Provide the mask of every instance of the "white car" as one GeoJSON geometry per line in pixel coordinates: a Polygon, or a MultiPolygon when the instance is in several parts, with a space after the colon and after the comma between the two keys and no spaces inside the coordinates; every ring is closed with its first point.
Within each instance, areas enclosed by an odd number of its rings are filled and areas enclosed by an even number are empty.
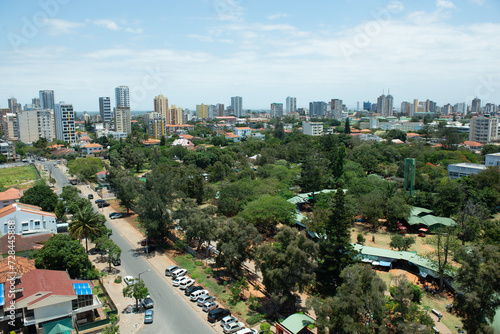
{"type": "Polygon", "coordinates": [[[243,329],[242,329],[236,332],[235,334],[256,334],[260,333],[255,329],[245,328],[243,329]]]}
{"type": "Polygon", "coordinates": [[[202,296],[209,295],[209,291],[207,290],[199,290],[192,293],[191,292],[190,299],[192,301],[196,301],[202,296]]]}
{"type": "Polygon", "coordinates": [[[128,285],[133,285],[135,281],[135,278],[132,276],[125,276],[123,279],[127,286],[128,285]]]}
{"type": "Polygon", "coordinates": [[[201,307],[207,302],[214,301],[215,299],[215,297],[207,294],[207,295],[200,296],[197,301],[197,305],[201,307]]]}
{"type": "Polygon", "coordinates": [[[173,285],[174,287],[178,287],[181,283],[189,279],[189,277],[185,276],[181,276],[173,280],[173,285]]]}
{"type": "Polygon", "coordinates": [[[223,327],[223,332],[227,334],[228,333],[233,333],[241,330],[245,328],[245,327],[244,323],[240,322],[233,322],[228,324],[223,327]]]}
{"type": "Polygon", "coordinates": [[[184,290],[185,289],[189,287],[195,283],[195,280],[190,278],[180,283],[179,287],[184,290]]]}
{"type": "Polygon", "coordinates": [[[187,272],[187,270],[182,268],[178,269],[172,272],[172,275],[171,275],[173,279],[178,278],[176,277],[184,276],[187,272]]]}
{"type": "Polygon", "coordinates": [[[218,308],[218,304],[217,302],[212,300],[213,301],[206,302],[203,306],[203,311],[205,312],[209,312],[211,310],[218,308]]]}
{"type": "Polygon", "coordinates": [[[238,319],[234,316],[233,316],[230,315],[223,318],[222,317],[221,323],[221,327],[223,327],[228,324],[234,322],[238,322],[238,319]]]}

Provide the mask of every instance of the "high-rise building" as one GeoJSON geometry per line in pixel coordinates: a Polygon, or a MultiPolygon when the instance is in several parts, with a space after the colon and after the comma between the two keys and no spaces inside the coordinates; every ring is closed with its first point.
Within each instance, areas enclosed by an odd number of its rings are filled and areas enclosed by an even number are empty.
{"type": "Polygon", "coordinates": [[[309,103],[309,116],[311,117],[322,118],[327,116],[327,103],[322,101],[315,101],[309,103]]]}
{"type": "Polygon", "coordinates": [[[159,139],[163,136],[165,136],[165,118],[161,117],[157,118],[149,119],[148,123],[146,123],[147,125],[148,134],[154,138],[159,139]]]}
{"type": "Polygon", "coordinates": [[[108,123],[112,121],[113,117],[111,108],[111,104],[110,97],[99,97],[99,110],[101,118],[101,119],[104,123],[108,123]]]}
{"type": "Polygon", "coordinates": [[[54,97],[54,91],[52,90],[40,90],[39,93],[40,105],[41,109],[54,109],[55,102],[54,97]]]}
{"type": "Polygon", "coordinates": [[[436,102],[432,101],[428,99],[427,99],[425,103],[425,112],[429,112],[434,113],[436,112],[437,105],[436,107],[436,102]]]}
{"type": "Polygon", "coordinates": [[[8,108],[0,108],[0,132],[2,132],[6,133],[6,125],[4,124],[5,118],[6,120],[5,116],[9,113],[10,113],[10,109],[8,108]]]}
{"type": "Polygon", "coordinates": [[[482,111],[481,108],[481,100],[477,97],[472,100],[471,108],[471,112],[474,113],[480,113],[482,111]]]}
{"type": "Polygon", "coordinates": [[[382,94],[377,100],[377,113],[383,114],[381,115],[383,116],[393,116],[393,96],[389,94],[387,95],[382,94]]]}
{"type": "Polygon", "coordinates": [[[283,115],[283,103],[272,103],[271,106],[271,112],[273,117],[276,118],[281,118],[283,115]]]}
{"type": "Polygon", "coordinates": [[[8,99],[8,106],[10,110],[11,113],[15,113],[22,109],[21,108],[20,104],[18,103],[16,98],[12,97],[13,98],[8,99]]]}
{"type": "Polygon", "coordinates": [[[76,143],[75,122],[75,115],[72,104],[67,104],[63,102],[54,105],[54,114],[56,134],[56,138],[67,142],[71,144],[76,143]]]}
{"type": "Polygon", "coordinates": [[[128,86],[119,86],[115,88],[115,92],[116,106],[118,108],[129,108],[130,110],[130,99],[129,90],[128,86]]]}
{"type": "Polygon", "coordinates": [[[474,141],[485,144],[497,139],[498,137],[498,118],[494,117],[476,116],[478,117],[472,117],[470,120],[469,141],[474,141]]]}
{"type": "Polygon", "coordinates": [[[224,104],[219,103],[216,105],[217,109],[217,116],[221,117],[224,116],[224,104]]]}
{"type": "Polygon", "coordinates": [[[236,97],[231,97],[231,108],[233,112],[233,114],[237,117],[241,117],[242,115],[242,97],[238,96],[234,96],[236,97]]]}
{"type": "Polygon", "coordinates": [[[40,109],[41,105],[40,104],[40,98],[32,98],[32,105],[36,106],[35,107],[35,109],[40,109]]]}
{"type": "Polygon", "coordinates": [[[307,122],[303,121],[302,123],[303,133],[307,135],[314,136],[322,136],[323,134],[323,123],[321,122],[307,122]]]}
{"type": "Polygon", "coordinates": [[[441,112],[444,115],[448,115],[452,113],[453,112],[453,108],[451,104],[447,104],[443,106],[441,112]]]}
{"type": "Polygon", "coordinates": [[[36,110],[20,110],[17,114],[18,127],[19,133],[19,140],[27,144],[31,144],[39,139],[39,135],[38,116],[36,110]]]}
{"type": "Polygon", "coordinates": [[[457,114],[465,115],[467,111],[466,104],[465,102],[461,102],[463,103],[458,103],[454,105],[454,112],[459,113],[457,114]]]}
{"type": "Polygon", "coordinates": [[[56,138],[54,112],[54,110],[50,109],[40,109],[35,112],[37,112],[38,124],[38,128],[39,138],[46,138],[49,142],[56,138]]]}
{"type": "Polygon", "coordinates": [[[297,110],[296,103],[296,99],[297,98],[288,96],[286,99],[286,114],[290,114],[292,112],[296,112],[297,110]]]}
{"type": "Polygon", "coordinates": [[[114,108],[114,113],[115,131],[119,132],[130,133],[131,131],[131,117],[130,108],[128,107],[118,107],[114,108]]]}
{"type": "Polygon", "coordinates": [[[17,141],[19,138],[17,113],[12,113],[6,113],[3,119],[4,135],[8,140],[12,140],[17,141]]]}
{"type": "Polygon", "coordinates": [[[411,112],[411,103],[405,101],[401,103],[401,114],[405,115],[410,116],[411,112]]]}
{"type": "Polygon", "coordinates": [[[498,112],[498,106],[492,103],[488,103],[484,106],[484,110],[483,111],[488,114],[494,113],[498,112]]]}
{"type": "Polygon", "coordinates": [[[167,124],[178,125],[184,124],[184,113],[183,108],[179,107],[175,106],[177,105],[172,105],[170,109],[170,123],[167,119],[167,124]]]}
{"type": "Polygon", "coordinates": [[[166,120],[170,118],[168,114],[169,114],[168,102],[168,98],[162,95],[159,95],[154,98],[154,111],[160,114],[162,118],[166,120]]]}
{"type": "Polygon", "coordinates": [[[343,102],[342,100],[338,99],[332,99],[330,103],[331,113],[331,117],[332,117],[337,120],[342,120],[343,102]]]}
{"type": "Polygon", "coordinates": [[[366,103],[364,100],[363,105],[363,110],[367,111],[371,111],[371,102],[367,101],[366,103]]]}
{"type": "Polygon", "coordinates": [[[196,105],[196,114],[199,119],[204,119],[208,118],[208,105],[200,104],[202,105],[196,105]]]}

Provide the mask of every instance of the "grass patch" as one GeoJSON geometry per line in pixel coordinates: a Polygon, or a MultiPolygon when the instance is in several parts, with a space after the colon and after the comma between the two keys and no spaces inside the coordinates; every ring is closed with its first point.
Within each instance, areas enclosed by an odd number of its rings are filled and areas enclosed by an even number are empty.
{"type": "Polygon", "coordinates": [[[191,259],[187,258],[187,256],[186,255],[182,255],[180,256],[174,257],[175,261],[177,262],[179,266],[187,270],[190,275],[192,275],[197,267],[196,266],[191,259]]]}
{"type": "Polygon", "coordinates": [[[4,168],[0,169],[0,187],[7,188],[34,180],[38,180],[40,178],[34,166],[21,166],[19,167],[4,168]]]}
{"type": "Polygon", "coordinates": [[[439,295],[432,295],[428,293],[424,293],[422,300],[421,305],[427,309],[436,309],[444,315],[441,320],[448,328],[451,331],[455,329],[455,326],[463,326],[461,320],[461,319],[450,313],[446,311],[446,305],[451,303],[446,297],[439,295]]]}

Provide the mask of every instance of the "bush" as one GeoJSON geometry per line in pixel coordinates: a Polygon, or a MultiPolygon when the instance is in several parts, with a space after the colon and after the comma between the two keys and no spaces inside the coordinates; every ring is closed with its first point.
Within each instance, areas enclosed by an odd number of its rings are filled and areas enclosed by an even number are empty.
{"type": "Polygon", "coordinates": [[[359,244],[363,244],[366,240],[362,233],[358,233],[357,237],[357,241],[359,244]]]}
{"type": "Polygon", "coordinates": [[[121,283],[122,281],[122,277],[119,275],[115,278],[114,283],[121,283]]]}
{"type": "Polygon", "coordinates": [[[187,253],[186,258],[191,259],[193,258],[193,255],[192,254],[188,254],[187,253]]]}
{"type": "Polygon", "coordinates": [[[265,318],[265,315],[261,314],[257,314],[248,318],[247,319],[247,323],[251,326],[255,324],[265,318]]]}
{"type": "Polygon", "coordinates": [[[193,279],[195,279],[199,277],[201,275],[197,274],[194,274],[190,277],[193,279]]]}
{"type": "Polygon", "coordinates": [[[256,311],[262,307],[262,305],[260,302],[258,297],[252,296],[248,299],[248,303],[249,307],[252,311],[256,311]]]}
{"type": "Polygon", "coordinates": [[[209,267],[204,270],[205,274],[209,275],[213,275],[214,273],[213,269],[210,267],[209,267]]]}
{"type": "Polygon", "coordinates": [[[203,264],[201,261],[195,261],[195,265],[200,266],[204,265],[203,264]]]}
{"type": "Polygon", "coordinates": [[[201,278],[198,280],[198,283],[202,283],[204,280],[205,279],[201,278]]]}
{"type": "Polygon", "coordinates": [[[264,332],[260,332],[263,333],[269,333],[269,331],[271,327],[271,325],[269,323],[265,322],[263,323],[261,323],[260,328],[261,331],[266,331],[264,332]]]}

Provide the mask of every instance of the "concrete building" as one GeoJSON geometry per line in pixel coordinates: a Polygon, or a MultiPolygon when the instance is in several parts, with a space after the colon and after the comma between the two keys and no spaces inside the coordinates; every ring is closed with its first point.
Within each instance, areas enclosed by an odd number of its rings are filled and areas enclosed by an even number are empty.
{"type": "Polygon", "coordinates": [[[322,101],[315,101],[309,103],[309,116],[312,118],[323,118],[327,116],[327,103],[322,101]]]}
{"type": "Polygon", "coordinates": [[[36,109],[40,109],[41,108],[40,99],[41,98],[35,98],[37,97],[33,98],[32,99],[32,105],[34,105],[36,109]]]}
{"type": "Polygon", "coordinates": [[[37,110],[38,128],[38,132],[39,138],[46,138],[49,142],[56,138],[54,111],[53,109],[43,109],[37,110]]]}
{"type": "Polygon", "coordinates": [[[225,109],[224,104],[219,103],[216,105],[217,113],[216,117],[223,117],[224,115],[224,111],[225,109]]]}
{"type": "Polygon", "coordinates": [[[6,157],[8,161],[12,161],[16,160],[15,144],[13,142],[9,141],[2,141],[4,140],[0,141],[0,154],[2,154],[6,157]]]}
{"type": "Polygon", "coordinates": [[[252,133],[252,131],[250,127],[235,127],[233,133],[238,136],[243,138],[246,137],[248,138],[251,137],[252,133]]]}
{"type": "Polygon", "coordinates": [[[290,113],[298,111],[297,110],[296,103],[296,99],[297,98],[288,96],[286,99],[286,114],[290,114],[290,113]]]}
{"type": "Polygon", "coordinates": [[[8,112],[10,113],[5,114],[3,118],[3,122],[4,135],[6,139],[15,141],[19,140],[18,123],[17,113],[12,113],[8,112]]]}
{"type": "Polygon", "coordinates": [[[323,134],[323,123],[321,122],[304,122],[306,121],[302,122],[303,132],[304,134],[314,136],[322,136],[323,134]]]}
{"type": "Polygon", "coordinates": [[[339,99],[332,99],[330,103],[330,105],[331,111],[330,116],[337,120],[341,121],[343,118],[343,101],[339,99]]]}
{"type": "Polygon", "coordinates": [[[40,105],[41,109],[54,109],[55,107],[54,91],[52,90],[40,90],[39,93],[40,105]]]}
{"type": "Polygon", "coordinates": [[[170,109],[170,117],[166,120],[166,124],[177,125],[181,125],[185,123],[184,120],[184,112],[183,108],[172,105],[170,109]]]}
{"type": "Polygon", "coordinates": [[[8,106],[10,110],[11,113],[17,113],[20,109],[21,111],[21,105],[18,103],[16,98],[13,97],[8,99],[8,106]]]}
{"type": "Polygon", "coordinates": [[[459,114],[464,115],[467,113],[466,103],[464,102],[460,103],[458,103],[454,105],[454,112],[459,114]]]}
{"type": "Polygon", "coordinates": [[[115,131],[118,132],[131,133],[131,117],[130,108],[128,107],[116,107],[118,108],[114,108],[114,113],[115,131]]]}
{"type": "Polygon", "coordinates": [[[107,123],[111,122],[113,118],[113,114],[112,113],[110,97],[99,97],[99,111],[101,118],[102,122],[107,123]]]}
{"type": "Polygon", "coordinates": [[[2,235],[10,231],[15,234],[30,235],[52,233],[57,234],[56,215],[53,213],[42,211],[40,207],[18,203],[14,203],[0,209],[0,223],[2,235]]]}
{"type": "Polygon", "coordinates": [[[165,120],[162,116],[157,118],[149,119],[147,125],[147,131],[148,135],[154,138],[159,139],[163,136],[165,136],[166,131],[165,128],[165,120]]]}
{"type": "Polygon", "coordinates": [[[390,130],[395,129],[407,132],[409,131],[414,132],[419,130],[422,128],[423,124],[419,122],[405,122],[398,121],[394,122],[380,122],[378,127],[383,130],[389,131],[387,130],[390,130]]]}
{"type": "Polygon", "coordinates": [[[271,106],[271,111],[272,117],[277,118],[281,118],[283,115],[283,104],[281,103],[272,103],[271,106]]]}
{"type": "Polygon", "coordinates": [[[73,110],[73,105],[62,102],[54,105],[54,115],[55,123],[56,137],[58,140],[62,140],[72,144],[76,143],[75,122],[75,114],[73,110]]]}
{"type": "Polygon", "coordinates": [[[99,153],[99,152],[103,151],[104,147],[101,145],[97,143],[91,143],[81,146],[82,151],[87,155],[91,155],[95,153],[99,153]]]}
{"type": "Polygon", "coordinates": [[[371,102],[369,101],[363,101],[363,110],[367,111],[371,111],[371,102]]]}
{"type": "Polygon", "coordinates": [[[116,106],[118,108],[129,108],[130,111],[130,99],[129,90],[128,86],[119,86],[115,88],[115,92],[116,106]]]}
{"type": "Polygon", "coordinates": [[[208,105],[200,104],[202,105],[196,105],[196,116],[200,119],[207,119],[208,117],[208,105]]]}
{"type": "Polygon", "coordinates": [[[37,111],[33,110],[22,110],[17,113],[19,136],[19,140],[27,144],[31,144],[39,139],[39,133],[38,118],[37,111]]]}
{"type": "Polygon", "coordinates": [[[236,117],[242,117],[242,97],[238,96],[233,96],[235,97],[231,97],[231,109],[236,117]]]}
{"type": "Polygon", "coordinates": [[[403,101],[401,104],[401,108],[400,112],[405,115],[410,116],[411,112],[411,103],[407,102],[408,101],[403,101]]]}
{"type": "Polygon", "coordinates": [[[165,120],[170,118],[169,115],[168,98],[162,95],[159,95],[154,98],[154,112],[155,112],[161,115],[159,116],[165,120]]]}
{"type": "Polygon", "coordinates": [[[480,113],[482,111],[481,106],[481,100],[477,97],[473,99],[471,105],[471,113],[480,113]]]}
{"type": "Polygon", "coordinates": [[[8,190],[1,192],[0,193],[0,209],[15,203],[20,201],[19,200],[23,195],[23,191],[15,188],[9,188],[8,190]]]}
{"type": "Polygon", "coordinates": [[[448,165],[448,175],[451,179],[455,179],[459,178],[473,174],[476,174],[486,169],[486,166],[481,164],[465,163],[459,163],[457,164],[452,164],[448,165]]]}
{"type": "Polygon", "coordinates": [[[389,94],[387,95],[382,94],[377,100],[377,113],[383,114],[381,115],[383,116],[393,116],[393,96],[389,94]]]}
{"type": "Polygon", "coordinates": [[[452,113],[453,112],[453,108],[451,104],[447,104],[443,106],[441,112],[444,115],[448,115],[452,113]]]}
{"type": "Polygon", "coordinates": [[[485,157],[485,165],[488,166],[500,166],[500,153],[494,153],[492,154],[487,154],[485,157]]]}
{"type": "Polygon", "coordinates": [[[494,117],[477,116],[471,118],[470,123],[469,140],[478,142],[484,144],[488,143],[497,139],[498,137],[498,118],[494,117]]]}

